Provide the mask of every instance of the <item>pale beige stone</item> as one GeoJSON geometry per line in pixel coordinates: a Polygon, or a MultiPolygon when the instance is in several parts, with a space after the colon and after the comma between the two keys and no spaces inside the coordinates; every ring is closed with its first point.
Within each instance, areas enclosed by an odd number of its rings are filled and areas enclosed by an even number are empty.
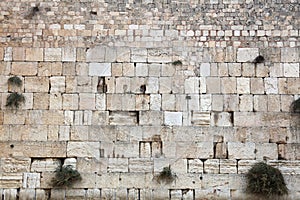
{"type": "Polygon", "coordinates": [[[108,161],[108,172],[128,172],[128,159],[126,158],[109,158],[108,161]]]}
{"type": "Polygon", "coordinates": [[[44,51],[44,61],[61,61],[62,59],[62,52],[61,48],[46,48],[44,51]]]}
{"type": "Polygon", "coordinates": [[[70,157],[93,157],[97,159],[101,158],[100,157],[100,143],[98,142],[68,142],[67,149],[67,156],[70,157]]]}
{"type": "Polygon", "coordinates": [[[75,110],[79,108],[79,98],[77,94],[63,94],[62,98],[63,100],[63,109],[68,110],[75,110]]]}
{"type": "Polygon", "coordinates": [[[232,142],[228,142],[228,158],[231,159],[235,158],[236,159],[254,159],[255,157],[255,143],[250,142],[246,143],[232,142]]]}
{"type": "Polygon", "coordinates": [[[50,99],[50,95],[46,93],[33,93],[33,108],[36,109],[43,109],[47,110],[49,107],[50,99]]]}
{"type": "Polygon", "coordinates": [[[58,159],[48,158],[46,159],[37,159],[33,160],[30,167],[30,171],[33,172],[52,172],[56,170],[61,164],[61,161],[58,159]]]}
{"type": "Polygon", "coordinates": [[[236,93],[236,78],[230,77],[223,77],[221,80],[221,92],[224,94],[232,93],[236,93]]]}
{"type": "Polygon", "coordinates": [[[43,61],[43,57],[44,49],[42,48],[26,48],[26,61],[43,61]]]}
{"type": "Polygon", "coordinates": [[[48,93],[49,89],[49,78],[47,77],[25,77],[25,92],[44,92],[48,93]],[[36,86],[38,85],[39,87],[36,86]]]}
{"type": "Polygon", "coordinates": [[[16,75],[26,76],[35,75],[37,74],[37,70],[38,66],[37,62],[12,62],[11,73],[11,74],[16,75]]]}
{"type": "Polygon", "coordinates": [[[79,109],[82,110],[95,110],[95,95],[93,94],[82,93],[80,94],[79,95],[79,109]]]}
{"type": "Polygon", "coordinates": [[[15,61],[24,61],[25,59],[25,48],[21,47],[15,47],[17,48],[13,48],[12,55],[12,60],[15,61]]]}

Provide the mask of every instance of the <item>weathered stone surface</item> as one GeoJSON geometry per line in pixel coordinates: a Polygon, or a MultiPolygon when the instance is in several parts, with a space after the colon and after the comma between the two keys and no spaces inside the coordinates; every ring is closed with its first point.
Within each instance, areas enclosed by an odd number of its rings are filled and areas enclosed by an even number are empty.
{"type": "Polygon", "coordinates": [[[68,142],[67,147],[67,156],[70,157],[89,157],[100,158],[100,143],[98,142],[68,142]]]}
{"type": "Polygon", "coordinates": [[[235,158],[236,159],[254,159],[255,157],[255,143],[249,143],[251,142],[246,143],[232,142],[228,142],[228,158],[231,159],[235,158]]]}
{"type": "Polygon", "coordinates": [[[12,64],[11,73],[14,75],[22,75],[20,76],[29,75],[35,75],[37,74],[38,64],[37,62],[13,62],[12,64]]]}
{"type": "Polygon", "coordinates": [[[37,159],[33,160],[30,167],[30,171],[33,172],[52,172],[56,170],[57,168],[61,163],[62,162],[58,159],[55,159],[49,158],[47,159],[37,159]]]}
{"type": "Polygon", "coordinates": [[[89,66],[89,75],[92,76],[100,76],[102,77],[107,76],[111,76],[111,64],[109,63],[90,63],[89,66]]]}
{"type": "Polygon", "coordinates": [[[254,61],[254,60],[259,54],[259,49],[257,48],[240,48],[238,49],[237,50],[237,62],[250,62],[254,61]]]}

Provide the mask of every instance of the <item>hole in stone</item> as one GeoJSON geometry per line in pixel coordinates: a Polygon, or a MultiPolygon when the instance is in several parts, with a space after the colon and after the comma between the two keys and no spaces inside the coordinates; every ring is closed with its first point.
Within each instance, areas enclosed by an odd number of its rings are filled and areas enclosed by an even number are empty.
{"type": "Polygon", "coordinates": [[[257,64],[255,63],[263,63],[265,60],[266,59],[262,56],[260,55],[256,57],[253,62],[253,63],[257,64]]]}
{"type": "Polygon", "coordinates": [[[90,14],[93,15],[97,15],[97,12],[95,11],[90,11],[90,14]]]}
{"type": "Polygon", "coordinates": [[[144,94],[145,94],[146,90],[146,85],[141,85],[140,88],[140,92],[144,94]]]}
{"type": "Polygon", "coordinates": [[[14,145],[12,144],[11,143],[10,148],[14,148],[14,145]]]}

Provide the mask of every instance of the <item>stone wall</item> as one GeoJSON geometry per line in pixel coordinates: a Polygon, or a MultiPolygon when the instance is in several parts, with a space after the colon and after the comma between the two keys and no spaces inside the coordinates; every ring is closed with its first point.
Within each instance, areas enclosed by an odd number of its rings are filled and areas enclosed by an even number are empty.
{"type": "Polygon", "coordinates": [[[299,67],[300,57],[299,26],[299,1],[295,0],[157,0],[49,0],[9,0],[0,2],[0,161],[0,193],[3,199],[170,199],[247,199],[245,174],[254,163],[264,160],[282,171],[290,193],[284,199],[299,199],[300,193],[300,117],[290,113],[290,104],[299,97],[300,88],[299,67]],[[67,189],[52,188],[50,182],[56,168],[62,164],[75,166],[82,176],[82,181],[67,189]],[[7,98],[14,90],[25,96],[26,103],[16,110],[6,108],[7,98]],[[156,176],[168,165],[176,176],[175,180],[169,184],[157,182],[156,176]],[[21,88],[11,88],[6,80],[17,75],[23,82],[21,88]],[[260,55],[264,57],[264,61],[255,59],[260,55]]]}

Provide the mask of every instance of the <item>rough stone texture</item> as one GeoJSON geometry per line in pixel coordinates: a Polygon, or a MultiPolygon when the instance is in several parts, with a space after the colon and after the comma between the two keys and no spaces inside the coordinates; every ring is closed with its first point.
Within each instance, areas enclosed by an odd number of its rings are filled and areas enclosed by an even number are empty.
{"type": "Polygon", "coordinates": [[[298,199],[300,194],[299,187],[299,161],[300,157],[299,116],[291,111],[291,103],[299,98],[300,84],[299,64],[300,58],[298,1],[276,1],[266,0],[263,5],[257,1],[220,0],[158,1],[147,0],[129,1],[44,1],[15,0],[0,2],[0,179],[0,198],[5,199],[182,199],[255,199],[245,193],[245,174],[255,162],[263,160],[282,171],[290,192],[286,199],[298,199]],[[82,181],[67,189],[52,188],[49,182],[57,166],[70,164],[82,174],[82,181]],[[7,98],[11,92],[23,93],[27,101],[17,109],[6,108],[7,98]],[[176,179],[171,183],[167,184],[157,182],[157,175],[169,165],[176,179]],[[22,80],[22,86],[13,86],[6,81],[16,75],[22,80]]]}

